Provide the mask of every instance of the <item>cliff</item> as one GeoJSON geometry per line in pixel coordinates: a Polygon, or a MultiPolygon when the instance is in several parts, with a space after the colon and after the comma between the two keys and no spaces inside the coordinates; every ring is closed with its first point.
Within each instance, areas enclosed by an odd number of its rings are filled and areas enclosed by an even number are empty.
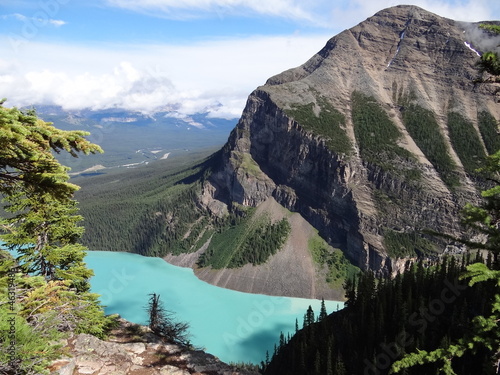
{"type": "Polygon", "coordinates": [[[298,213],[310,223],[330,245],[341,249],[351,262],[363,269],[389,272],[397,270],[397,258],[418,255],[431,251],[442,252],[447,243],[441,243],[433,249],[419,231],[428,229],[455,236],[463,235],[458,213],[465,203],[477,200],[478,194],[474,160],[481,160],[488,152],[488,136],[483,119],[488,117],[497,131],[500,109],[489,85],[474,85],[473,79],[478,74],[475,65],[478,59],[474,35],[480,32],[477,26],[443,18],[414,6],[400,6],[384,10],[351,29],[343,32],[328,41],[324,48],[303,65],[274,76],[250,95],[242,116],[224,148],[220,166],[204,185],[202,203],[217,216],[234,202],[246,206],[258,206],[271,197],[288,210],[298,213]],[[464,151],[461,139],[470,134],[478,147],[464,151]],[[418,237],[416,252],[406,252],[405,239],[418,237]],[[425,125],[429,134],[418,133],[425,125]],[[466,130],[460,135],[459,122],[466,130]]]}
{"type": "Polygon", "coordinates": [[[124,374],[177,375],[199,374],[222,375],[255,375],[259,372],[242,370],[224,363],[214,356],[199,350],[189,350],[170,343],[165,342],[159,337],[151,333],[148,328],[131,323],[119,318],[119,326],[113,330],[107,340],[102,340],[87,334],[74,335],[63,343],[68,357],[54,361],[50,368],[50,373],[62,375],[97,374],[124,374]]]}

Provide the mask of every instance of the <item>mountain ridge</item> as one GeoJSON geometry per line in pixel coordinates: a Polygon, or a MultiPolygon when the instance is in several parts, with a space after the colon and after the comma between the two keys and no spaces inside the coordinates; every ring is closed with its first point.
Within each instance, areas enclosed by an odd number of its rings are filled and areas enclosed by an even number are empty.
{"type": "MultiPolygon", "coordinates": [[[[473,85],[477,56],[464,39],[465,31],[458,22],[442,18],[415,6],[399,6],[381,11],[369,19],[329,40],[322,50],[300,67],[289,70],[270,78],[265,85],[256,89],[250,96],[245,110],[225,149],[226,173],[214,174],[209,184],[213,183],[217,190],[230,192],[230,198],[214,195],[214,198],[244,204],[256,205],[271,195],[287,208],[301,213],[312,223],[315,215],[308,217],[306,210],[312,207],[300,209],[296,205],[297,194],[285,193],[285,186],[295,183],[294,193],[301,188],[301,180],[290,178],[290,163],[305,149],[324,149],[309,158],[305,157],[291,173],[298,173],[321,160],[318,153],[331,151],[325,145],[328,137],[309,130],[292,116],[294,108],[311,104],[311,117],[322,111],[320,101],[324,101],[345,116],[346,124],[342,127],[354,150],[354,156],[338,153],[325,161],[329,165],[318,173],[328,174],[328,168],[342,171],[336,176],[329,175],[332,181],[338,181],[335,199],[354,199],[361,224],[370,227],[362,233],[366,241],[357,236],[344,242],[360,240],[365,248],[362,252],[348,249],[349,258],[363,268],[383,269],[387,259],[377,259],[382,240],[376,232],[376,225],[370,224],[377,209],[373,194],[374,189],[365,189],[370,184],[379,191],[403,193],[403,185],[408,184],[408,179],[394,178],[387,182],[387,169],[380,160],[366,160],[360,140],[353,122],[353,92],[362,92],[368,99],[375,98],[400,133],[395,146],[403,149],[413,157],[401,158],[395,162],[408,163],[407,172],[417,168],[422,175],[425,187],[433,190],[424,201],[435,201],[456,213],[466,202],[477,200],[477,190],[463,166],[462,160],[456,152],[448,133],[447,114],[451,112],[463,114],[479,135],[477,114],[484,110],[497,120],[500,112],[487,87],[473,85]],[[415,106],[426,103],[424,110],[432,112],[448,149],[448,154],[456,165],[454,173],[460,181],[460,186],[454,189],[449,187],[403,124],[404,101],[415,106]],[[234,154],[248,154],[262,170],[264,174],[244,176],[234,154]],[[294,147],[292,140],[280,147],[280,131],[286,139],[299,139],[293,153],[285,151],[294,147]],[[401,185],[401,189],[395,189],[385,183],[401,185]],[[236,177],[232,182],[228,179],[233,173],[236,177]],[[364,253],[366,262],[359,261],[364,253]]],[[[452,220],[449,229],[443,221],[438,229],[444,229],[446,234],[459,235],[461,230],[454,215],[447,215],[444,221],[452,220]]],[[[319,194],[313,186],[302,186],[301,200],[307,200],[306,190],[319,194]]],[[[332,245],[340,242],[331,237],[325,236],[332,245]]],[[[422,217],[425,223],[437,219],[433,218],[422,217]]],[[[487,153],[483,142],[481,156],[487,153]]],[[[337,202],[337,208],[341,208],[343,203],[337,202]]]]}
{"type": "MultiPolygon", "coordinates": [[[[191,177],[156,183],[166,203],[141,208],[141,222],[127,233],[137,232],[137,238],[147,237],[130,244],[130,248],[142,254],[166,257],[170,263],[193,267],[200,278],[216,285],[249,292],[300,297],[334,299],[343,294],[340,280],[352,272],[342,256],[361,269],[390,274],[402,271],[407,260],[421,256],[436,257],[447,251],[460,252],[465,250],[447,239],[430,237],[424,229],[459,237],[466,234],[459,221],[459,212],[466,202],[476,202],[479,198],[478,187],[486,182],[474,171],[487,154],[500,149],[498,126],[500,111],[492,85],[475,85],[478,42],[474,39],[483,33],[476,25],[446,19],[414,6],[398,6],[386,9],[330,39],[322,50],[302,65],[274,76],[250,94],[242,115],[223,148],[202,164],[191,177]],[[249,259],[248,248],[242,245],[257,238],[259,232],[247,224],[262,207],[273,207],[267,213],[271,219],[278,210],[284,210],[283,218],[298,217],[296,229],[305,237],[301,245],[294,244],[290,234],[281,249],[270,249],[266,263],[227,268],[233,256],[249,259]],[[294,262],[279,261],[286,248],[294,262]],[[292,275],[308,276],[300,287],[292,275]],[[313,265],[314,272],[304,272],[305,264],[313,265]],[[177,195],[185,187],[190,193],[177,195]],[[277,262],[281,267],[268,267],[277,262]]],[[[98,216],[114,215],[104,201],[98,216]]],[[[89,247],[105,249],[100,242],[88,242],[89,247]]]]}

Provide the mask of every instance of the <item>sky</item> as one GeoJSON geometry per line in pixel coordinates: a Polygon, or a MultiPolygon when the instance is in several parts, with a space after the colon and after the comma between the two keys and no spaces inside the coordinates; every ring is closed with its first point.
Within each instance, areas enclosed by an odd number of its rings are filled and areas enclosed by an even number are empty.
{"type": "MultiPolygon", "coordinates": [[[[287,69],[301,65],[322,48],[331,37],[361,22],[378,11],[400,3],[388,0],[0,0],[0,98],[7,98],[6,106],[25,106],[56,105],[68,110],[120,108],[148,113],[166,109],[182,116],[203,112],[213,117],[239,118],[248,95],[270,77],[287,69]]],[[[500,20],[500,0],[417,0],[404,3],[416,5],[442,16],[463,21],[500,20]]]]}

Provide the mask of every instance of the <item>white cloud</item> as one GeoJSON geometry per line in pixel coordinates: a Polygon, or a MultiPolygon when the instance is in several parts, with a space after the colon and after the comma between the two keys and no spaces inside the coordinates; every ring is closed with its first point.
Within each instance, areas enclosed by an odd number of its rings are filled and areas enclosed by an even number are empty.
{"type": "MultiPolygon", "coordinates": [[[[9,58],[0,59],[0,97],[8,97],[7,104],[19,106],[42,104],[56,104],[68,109],[87,108],[97,109],[118,107],[148,112],[163,108],[173,109],[187,115],[203,111],[209,112],[211,116],[231,118],[239,117],[250,92],[258,86],[264,84],[267,78],[284,70],[301,64],[324,46],[329,36],[297,36],[286,37],[256,37],[244,39],[228,39],[181,46],[175,45],[130,45],[98,47],[88,47],[31,42],[9,58]]],[[[5,46],[8,41],[0,40],[5,46]]]]}
{"type": "Polygon", "coordinates": [[[11,17],[21,21],[25,21],[27,18],[27,17],[23,15],[18,13],[13,13],[15,14],[5,16],[5,18],[9,18],[11,17]]]}
{"type": "Polygon", "coordinates": [[[45,26],[49,24],[56,27],[59,27],[67,24],[67,22],[60,20],[50,18],[48,14],[40,11],[35,15],[31,17],[28,17],[22,14],[18,13],[8,14],[4,15],[0,15],[0,19],[14,19],[22,22],[25,24],[30,24],[32,28],[33,26],[37,27],[41,27],[45,26]]]}
{"type": "Polygon", "coordinates": [[[52,25],[56,27],[59,27],[67,24],[68,23],[62,20],[49,19],[51,20],[47,21],[52,25]]]}
{"type": "Polygon", "coordinates": [[[162,17],[177,19],[183,19],[212,16],[223,18],[234,15],[267,15],[293,19],[313,21],[314,17],[309,9],[312,3],[318,3],[318,1],[278,0],[257,1],[251,0],[144,0],[140,1],[132,0],[105,0],[109,5],[162,17]]]}

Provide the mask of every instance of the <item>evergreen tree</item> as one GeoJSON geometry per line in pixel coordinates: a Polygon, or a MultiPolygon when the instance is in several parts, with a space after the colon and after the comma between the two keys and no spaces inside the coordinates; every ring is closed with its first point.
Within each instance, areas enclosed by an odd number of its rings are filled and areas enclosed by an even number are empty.
{"type": "Polygon", "coordinates": [[[304,318],[304,326],[308,326],[314,323],[315,321],[315,315],[311,305],[309,305],[304,318]]]}
{"type": "Polygon", "coordinates": [[[165,309],[160,299],[160,295],[153,293],[150,296],[149,302],[147,308],[149,319],[149,328],[157,335],[164,338],[170,342],[186,347],[190,348],[191,344],[189,331],[189,324],[184,322],[180,322],[175,319],[174,313],[165,309]]]}
{"type": "Polygon", "coordinates": [[[0,220],[0,227],[4,234],[1,238],[9,249],[16,249],[21,255],[21,263],[27,272],[43,276],[48,280],[69,280],[80,290],[88,290],[87,280],[93,273],[84,266],[85,248],[77,243],[83,232],[83,228],[77,225],[82,218],[77,215],[76,202],[71,198],[79,187],[69,182],[68,168],[63,166],[56,160],[54,153],[59,153],[64,150],[76,157],[78,152],[89,153],[102,152],[99,146],[91,144],[83,137],[90,133],[78,131],[62,131],[39,119],[33,111],[23,112],[15,108],[9,109],[0,105],[0,192],[7,203],[6,210],[12,214],[9,218],[0,220]]]}
{"type": "Polygon", "coordinates": [[[100,147],[89,142],[84,138],[89,133],[78,131],[62,131],[39,119],[33,110],[27,111],[5,108],[3,99],[0,103],[0,193],[6,203],[3,207],[9,214],[0,219],[0,239],[8,248],[17,250],[21,257],[16,261],[8,252],[0,251],[0,300],[9,301],[9,305],[0,302],[0,316],[4,317],[15,312],[17,329],[14,337],[2,328],[0,334],[0,372],[21,374],[45,372],[48,360],[56,358],[62,354],[56,343],[68,332],[87,333],[102,337],[113,322],[111,318],[105,316],[96,295],[88,292],[89,287],[88,280],[92,274],[83,261],[86,250],[78,241],[84,229],[78,225],[80,219],[73,196],[78,187],[69,182],[68,169],[57,161],[54,154],[64,151],[75,157],[80,153],[88,154],[102,151],[100,147]],[[9,360],[7,350],[14,341],[19,351],[16,361],[9,360]],[[15,284],[15,293],[8,288],[15,284]]]}
{"type": "Polygon", "coordinates": [[[320,311],[318,318],[318,321],[323,321],[328,315],[327,313],[324,299],[322,299],[320,311]]]}

